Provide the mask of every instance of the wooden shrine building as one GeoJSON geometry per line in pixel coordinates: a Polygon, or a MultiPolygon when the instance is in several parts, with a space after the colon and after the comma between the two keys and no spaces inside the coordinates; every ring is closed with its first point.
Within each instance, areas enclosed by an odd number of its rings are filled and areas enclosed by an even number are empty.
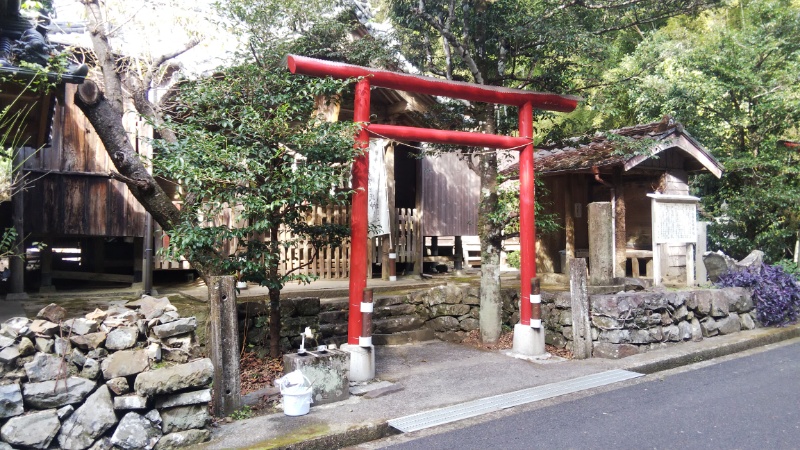
{"type": "MultiPolygon", "coordinates": [[[[615,276],[652,277],[653,240],[652,197],[659,194],[676,197],[689,197],[688,175],[704,171],[720,178],[723,166],[677,122],[666,116],[662,121],[614,130],[591,137],[571,138],[557,144],[538,146],[535,155],[535,170],[549,192],[537,201],[543,202],[548,213],[556,213],[563,231],[538,236],[537,249],[537,261],[540,272],[566,272],[564,265],[571,257],[588,257],[589,233],[587,206],[594,202],[611,202],[614,226],[615,276]]],[[[663,274],[666,280],[682,278],[685,274],[686,245],[667,245],[663,274]]],[[[512,178],[516,170],[515,164],[503,171],[512,178]]]]}

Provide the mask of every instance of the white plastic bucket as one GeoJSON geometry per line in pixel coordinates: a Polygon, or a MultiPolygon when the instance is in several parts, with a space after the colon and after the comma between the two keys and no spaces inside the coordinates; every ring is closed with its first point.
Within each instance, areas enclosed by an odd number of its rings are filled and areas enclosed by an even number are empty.
{"type": "Polygon", "coordinates": [[[299,416],[308,414],[312,401],[312,388],[310,380],[298,371],[294,372],[286,376],[276,380],[283,398],[283,407],[285,415],[290,416],[299,416]]]}
{"type": "Polygon", "coordinates": [[[308,414],[312,398],[312,387],[300,386],[294,386],[281,390],[283,398],[283,407],[285,415],[290,416],[299,416],[308,414]]]}

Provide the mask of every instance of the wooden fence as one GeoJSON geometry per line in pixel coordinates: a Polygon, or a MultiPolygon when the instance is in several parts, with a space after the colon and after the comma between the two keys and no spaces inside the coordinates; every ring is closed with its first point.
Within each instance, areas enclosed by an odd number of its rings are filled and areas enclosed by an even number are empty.
{"type": "MultiPolygon", "coordinates": [[[[350,241],[337,248],[327,246],[320,249],[318,258],[309,265],[307,263],[314,250],[308,241],[300,241],[297,245],[281,250],[281,261],[280,272],[284,274],[293,269],[300,267],[295,273],[316,276],[321,279],[345,279],[349,278],[350,254],[350,241]]],[[[414,234],[418,227],[415,210],[410,208],[400,208],[396,210],[397,228],[397,237],[390,245],[394,246],[398,255],[397,263],[414,263],[416,251],[414,234]]],[[[329,223],[346,225],[350,223],[350,206],[315,207],[307,220],[309,224],[329,223]]],[[[168,246],[170,238],[158,229],[155,238],[156,259],[155,270],[164,270],[189,269],[189,263],[183,259],[170,259],[164,256],[160,250],[168,246]]],[[[387,237],[377,237],[372,239],[372,261],[381,262],[382,240],[387,237]]],[[[232,226],[233,214],[224,214],[214,221],[232,226]]],[[[287,240],[292,238],[290,231],[284,229],[280,234],[280,240],[287,240]]]]}

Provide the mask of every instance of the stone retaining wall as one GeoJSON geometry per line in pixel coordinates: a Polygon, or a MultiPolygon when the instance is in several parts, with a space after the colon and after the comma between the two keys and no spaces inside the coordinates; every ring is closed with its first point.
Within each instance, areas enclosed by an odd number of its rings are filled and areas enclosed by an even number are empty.
{"type": "MultiPolygon", "coordinates": [[[[631,291],[614,294],[590,296],[592,336],[595,357],[619,358],[684,341],[697,340],[720,334],[727,334],[756,327],[754,306],[749,291],[743,288],[701,289],[690,291],[631,291]]],[[[402,333],[426,328],[432,330],[438,339],[459,342],[479,326],[479,288],[466,284],[449,284],[406,294],[385,296],[376,295],[373,333],[377,335],[402,333]]],[[[546,328],[546,343],[559,348],[570,346],[573,338],[570,292],[542,292],[543,322],[546,328]]],[[[347,299],[323,302],[319,316],[319,326],[324,342],[345,342],[347,332],[347,299]]],[[[510,327],[519,322],[519,290],[507,288],[501,290],[503,305],[503,325],[510,327]]]]}
{"type": "MultiPolygon", "coordinates": [[[[281,336],[280,345],[283,352],[299,349],[302,334],[306,327],[310,327],[316,334],[320,329],[320,299],[316,297],[307,297],[303,298],[289,298],[280,300],[281,322],[281,336]]],[[[247,348],[262,356],[268,353],[269,345],[269,303],[264,301],[247,301],[238,304],[238,308],[240,341],[247,348]]],[[[312,344],[317,345],[315,341],[309,341],[306,346],[310,349],[312,344]]],[[[346,324],[347,318],[345,313],[344,318],[346,335],[346,324]]]]}
{"type": "MultiPolygon", "coordinates": [[[[373,335],[392,334],[423,329],[430,329],[438,339],[456,342],[462,341],[469,332],[479,328],[479,288],[468,284],[448,284],[406,294],[385,296],[376,295],[374,300],[373,335]]],[[[320,328],[323,340],[341,343],[346,341],[348,303],[346,299],[339,299],[334,301],[326,301],[321,305],[320,328]]],[[[518,291],[514,289],[504,289],[501,293],[503,304],[503,323],[510,326],[518,317],[518,291]]]]}
{"type": "Polygon", "coordinates": [[[208,410],[213,369],[210,359],[200,359],[195,335],[196,321],[194,317],[181,318],[166,298],[145,298],[103,311],[99,309],[82,317],[65,320],[65,309],[52,303],[40,311],[35,320],[20,317],[10,319],[0,326],[0,363],[3,367],[0,382],[0,448],[60,448],[72,450],[94,449],[169,449],[193,445],[209,439],[211,433],[205,428],[210,418],[208,410]]]}
{"type": "Polygon", "coordinates": [[[724,288],[687,291],[639,292],[591,296],[591,318],[595,357],[619,358],[683,341],[699,341],[706,337],[729,334],[757,327],[751,292],[743,288],[724,288]]]}

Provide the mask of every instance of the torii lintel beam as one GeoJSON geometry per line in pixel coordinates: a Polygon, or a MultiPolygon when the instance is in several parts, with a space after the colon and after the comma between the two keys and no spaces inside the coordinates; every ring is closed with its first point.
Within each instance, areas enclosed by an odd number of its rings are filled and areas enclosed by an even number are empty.
{"type": "Polygon", "coordinates": [[[523,147],[532,143],[531,138],[505,136],[490,134],[432,129],[378,124],[370,124],[365,128],[371,135],[401,141],[414,141],[454,145],[462,145],[474,147],[482,147],[498,149],[512,149],[519,150],[523,147]]]}
{"type": "Polygon", "coordinates": [[[534,109],[562,112],[570,112],[574,110],[581,99],[577,97],[484,85],[439,79],[432,77],[406,74],[335,62],[327,61],[296,55],[287,55],[286,63],[291,73],[320,77],[329,76],[340,79],[368,77],[370,85],[399,90],[471,101],[518,106],[530,103],[534,109]]]}

